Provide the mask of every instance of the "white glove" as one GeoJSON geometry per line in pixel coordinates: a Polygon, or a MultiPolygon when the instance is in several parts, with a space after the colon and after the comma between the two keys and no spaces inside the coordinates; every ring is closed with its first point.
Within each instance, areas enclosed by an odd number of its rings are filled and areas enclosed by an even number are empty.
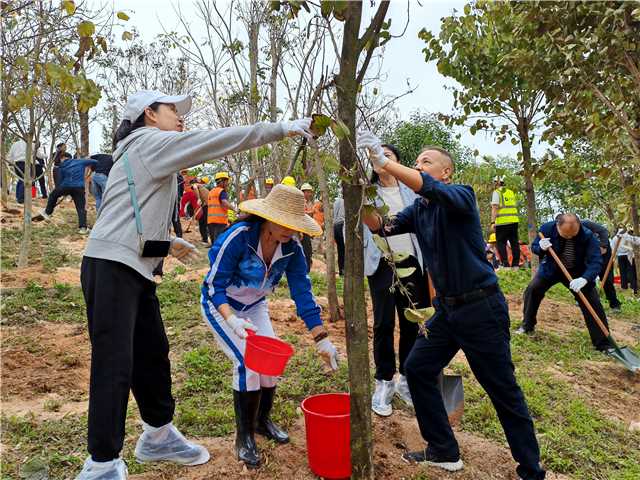
{"type": "Polygon", "coordinates": [[[626,229],[622,228],[620,229],[619,229],[616,235],[618,236],[622,236],[623,235],[626,233],[626,229]]]}
{"type": "Polygon", "coordinates": [[[316,343],[316,348],[319,354],[328,365],[334,371],[338,369],[338,354],[336,348],[328,338],[325,338],[316,343]]]}
{"type": "Polygon", "coordinates": [[[578,277],[570,282],[569,284],[569,288],[575,292],[579,292],[587,283],[587,280],[581,277],[578,277]]]}
{"type": "Polygon", "coordinates": [[[312,120],[311,118],[303,118],[290,121],[281,122],[284,131],[286,136],[290,137],[298,135],[303,136],[310,142],[314,142],[314,136],[310,129],[312,120]]]}
{"type": "Polygon", "coordinates": [[[364,148],[368,150],[370,160],[374,168],[378,169],[382,169],[389,161],[385,155],[380,140],[372,133],[368,131],[360,132],[357,137],[356,144],[358,148],[364,148]]]}
{"type": "Polygon", "coordinates": [[[197,250],[194,245],[179,237],[171,238],[170,254],[176,258],[183,263],[197,259],[197,250]]]}
{"type": "Polygon", "coordinates": [[[233,314],[226,319],[226,321],[232,329],[235,335],[242,339],[246,339],[248,336],[247,329],[254,331],[257,331],[257,327],[246,319],[240,318],[233,314]]]}
{"type": "Polygon", "coordinates": [[[552,245],[551,241],[547,238],[546,238],[539,240],[539,244],[540,248],[544,251],[547,251],[552,245]]]}

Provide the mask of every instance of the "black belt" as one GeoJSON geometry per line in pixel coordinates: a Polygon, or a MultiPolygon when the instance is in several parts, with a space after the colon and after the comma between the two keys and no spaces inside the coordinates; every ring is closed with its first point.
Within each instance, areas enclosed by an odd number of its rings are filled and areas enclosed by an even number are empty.
{"type": "Polygon", "coordinates": [[[494,294],[499,291],[498,283],[487,287],[471,291],[461,295],[444,297],[439,297],[439,300],[443,303],[448,306],[456,306],[460,305],[474,302],[487,297],[494,294]]]}

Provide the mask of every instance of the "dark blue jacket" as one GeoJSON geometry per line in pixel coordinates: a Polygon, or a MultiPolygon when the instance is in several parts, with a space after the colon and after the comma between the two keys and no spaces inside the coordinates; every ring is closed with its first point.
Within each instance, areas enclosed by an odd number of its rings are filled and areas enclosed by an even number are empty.
{"type": "Polygon", "coordinates": [[[484,240],[477,207],[475,194],[472,187],[466,185],[446,184],[435,180],[428,174],[422,173],[423,185],[418,194],[421,198],[416,199],[414,203],[397,214],[386,228],[387,234],[415,233],[421,249],[424,263],[430,273],[437,293],[442,296],[455,296],[497,284],[497,278],[493,268],[486,259],[484,240]]]}
{"type": "Polygon", "coordinates": [[[260,229],[262,222],[238,222],[230,227],[217,237],[215,242],[209,251],[209,257],[211,268],[204,281],[202,288],[202,299],[204,306],[210,301],[216,309],[226,302],[239,312],[248,309],[265,299],[266,295],[274,291],[282,276],[286,273],[290,294],[296,305],[297,313],[304,321],[309,330],[323,323],[320,317],[321,310],[314,298],[310,279],[307,273],[307,263],[300,242],[295,238],[286,243],[280,245],[276,251],[268,269],[258,252],[260,229]]]}
{"type": "MultiPolygon", "coordinates": [[[[601,269],[602,263],[602,256],[599,248],[599,244],[598,240],[592,231],[582,225],[576,237],[575,253],[576,255],[576,267],[579,275],[589,281],[594,281],[601,269]]],[[[538,274],[547,279],[552,279],[564,276],[551,256],[541,249],[539,243],[539,237],[536,237],[531,246],[531,250],[540,257],[541,261],[538,274]]],[[[542,225],[539,230],[545,237],[550,239],[555,252],[560,256],[562,239],[558,231],[555,220],[542,225]]]]}
{"type": "Polygon", "coordinates": [[[97,164],[96,160],[76,158],[68,159],[61,163],[58,171],[60,180],[57,187],[64,188],[84,188],[85,184],[85,168],[97,164]]]}

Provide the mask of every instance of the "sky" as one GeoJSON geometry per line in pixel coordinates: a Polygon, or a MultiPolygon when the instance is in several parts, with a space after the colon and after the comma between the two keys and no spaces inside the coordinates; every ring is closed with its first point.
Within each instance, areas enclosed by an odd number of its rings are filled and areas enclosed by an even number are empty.
{"type": "MultiPolygon", "coordinates": [[[[432,113],[453,113],[453,97],[451,91],[445,89],[445,85],[455,85],[454,81],[441,75],[437,71],[435,62],[425,63],[422,51],[425,43],[418,38],[418,33],[423,27],[435,33],[439,31],[441,18],[452,14],[454,9],[461,13],[465,2],[453,0],[410,0],[409,23],[405,34],[400,38],[394,38],[385,46],[383,68],[387,79],[381,87],[382,93],[389,95],[400,94],[406,91],[407,79],[413,85],[418,85],[415,92],[398,100],[395,105],[402,119],[407,119],[412,112],[416,110],[432,113]]],[[[178,23],[174,11],[174,5],[179,5],[187,19],[194,6],[190,0],[121,0],[113,0],[114,10],[124,11],[131,17],[126,26],[134,26],[145,41],[152,41],[156,35],[163,32],[163,26],[168,30],[178,30],[178,23]]],[[[504,155],[515,156],[520,147],[507,141],[497,145],[493,138],[482,132],[472,135],[464,128],[459,128],[462,143],[474,149],[478,149],[481,155],[504,155]]],[[[399,34],[405,26],[407,18],[407,0],[392,0],[387,17],[392,19],[391,34],[399,34]]],[[[101,128],[93,128],[91,136],[91,151],[95,152],[101,142],[101,128]]],[[[363,25],[374,14],[365,1],[365,12],[363,16],[363,25]]],[[[539,145],[534,145],[533,154],[544,152],[544,148],[539,145]]],[[[194,25],[193,33],[197,39],[199,26],[194,25]]],[[[226,0],[215,0],[219,4],[226,0]]],[[[117,30],[116,37],[122,34],[117,30]]]]}

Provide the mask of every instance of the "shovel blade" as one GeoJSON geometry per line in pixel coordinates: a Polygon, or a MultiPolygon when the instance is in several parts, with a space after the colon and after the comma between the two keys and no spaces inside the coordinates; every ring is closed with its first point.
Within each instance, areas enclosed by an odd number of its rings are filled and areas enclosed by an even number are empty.
{"type": "Polygon", "coordinates": [[[458,375],[450,375],[441,373],[438,379],[439,388],[441,393],[446,411],[451,425],[458,425],[462,417],[464,410],[464,391],[463,387],[462,376],[458,375]]]}
{"type": "Polygon", "coordinates": [[[635,373],[635,372],[640,371],[640,357],[632,350],[628,347],[620,347],[616,348],[608,349],[607,354],[621,363],[629,370],[635,373]]]}

